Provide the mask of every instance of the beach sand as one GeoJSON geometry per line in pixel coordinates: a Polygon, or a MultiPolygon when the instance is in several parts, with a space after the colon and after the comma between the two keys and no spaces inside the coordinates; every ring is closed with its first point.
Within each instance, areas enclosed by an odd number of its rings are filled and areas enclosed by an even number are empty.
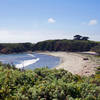
{"type": "Polygon", "coordinates": [[[83,76],[83,75],[88,76],[94,74],[95,72],[96,63],[92,61],[91,60],[91,59],[86,60],[82,60],[86,57],[85,56],[77,53],[67,52],[42,52],[40,53],[45,54],[53,56],[60,57],[60,61],[61,60],[59,65],[55,67],[57,68],[55,69],[64,69],[74,74],[77,74],[83,76]]]}

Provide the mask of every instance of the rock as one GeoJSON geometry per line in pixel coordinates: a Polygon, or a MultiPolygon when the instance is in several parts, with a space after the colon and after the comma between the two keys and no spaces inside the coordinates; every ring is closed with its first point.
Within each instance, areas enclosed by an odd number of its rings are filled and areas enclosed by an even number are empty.
{"type": "Polygon", "coordinates": [[[90,60],[87,58],[83,58],[83,60],[90,60]]]}

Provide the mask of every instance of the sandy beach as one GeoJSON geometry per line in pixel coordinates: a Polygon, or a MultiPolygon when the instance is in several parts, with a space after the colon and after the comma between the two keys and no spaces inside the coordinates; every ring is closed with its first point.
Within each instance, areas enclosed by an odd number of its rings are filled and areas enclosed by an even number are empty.
{"type": "Polygon", "coordinates": [[[72,73],[75,74],[88,76],[94,74],[95,72],[96,63],[92,61],[92,60],[88,58],[88,60],[84,60],[85,56],[77,53],[63,52],[42,52],[42,54],[52,55],[53,56],[60,57],[60,61],[61,60],[59,65],[55,67],[57,68],[55,69],[63,69],[67,70],[72,73]]]}

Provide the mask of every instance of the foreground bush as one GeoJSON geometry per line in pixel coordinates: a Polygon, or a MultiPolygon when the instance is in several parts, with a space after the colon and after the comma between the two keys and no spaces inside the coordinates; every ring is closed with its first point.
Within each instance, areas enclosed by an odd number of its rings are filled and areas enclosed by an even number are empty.
{"type": "MultiPolygon", "coordinates": [[[[100,76],[94,75],[90,77],[81,77],[77,75],[73,75],[67,71],[63,70],[64,69],[58,70],[54,69],[42,68],[36,69],[33,71],[22,71],[17,69],[5,67],[1,65],[0,68],[0,99],[3,100],[100,100],[100,76]]],[[[99,73],[98,75],[100,75],[99,73]]]]}

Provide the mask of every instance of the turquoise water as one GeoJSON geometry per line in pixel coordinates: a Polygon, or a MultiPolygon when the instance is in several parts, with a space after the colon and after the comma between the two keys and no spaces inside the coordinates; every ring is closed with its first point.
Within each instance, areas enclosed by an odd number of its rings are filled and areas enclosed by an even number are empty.
{"type": "Polygon", "coordinates": [[[3,55],[5,54],[0,55],[0,60],[2,63],[6,63],[13,64],[18,68],[31,69],[37,68],[44,67],[52,68],[58,65],[60,61],[60,58],[56,57],[43,54],[34,53],[32,54],[22,53],[24,54],[13,54],[3,55]]]}

